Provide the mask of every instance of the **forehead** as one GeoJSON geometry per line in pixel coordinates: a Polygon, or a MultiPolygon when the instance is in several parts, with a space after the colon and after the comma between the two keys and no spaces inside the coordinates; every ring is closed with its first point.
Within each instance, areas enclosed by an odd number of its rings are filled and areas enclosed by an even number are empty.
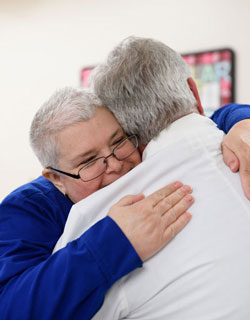
{"type": "Polygon", "coordinates": [[[67,127],[60,132],[57,137],[57,142],[60,155],[59,158],[64,158],[70,160],[77,156],[81,153],[87,152],[91,150],[101,150],[102,146],[110,139],[115,132],[121,132],[122,130],[119,124],[115,118],[107,109],[103,108],[97,108],[95,113],[93,117],[88,120],[78,122],[72,125],[67,127]]]}

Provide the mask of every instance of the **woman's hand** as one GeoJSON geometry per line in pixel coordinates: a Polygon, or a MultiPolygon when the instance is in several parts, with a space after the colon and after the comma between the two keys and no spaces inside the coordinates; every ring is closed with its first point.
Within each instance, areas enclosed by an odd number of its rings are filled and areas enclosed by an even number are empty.
{"type": "Polygon", "coordinates": [[[225,137],[222,144],[223,158],[225,163],[230,167],[231,171],[235,172],[239,170],[240,172],[241,181],[243,190],[247,198],[250,200],[250,119],[245,119],[235,124],[228,133],[225,137]]]}
{"type": "Polygon", "coordinates": [[[191,214],[187,212],[188,209],[195,200],[191,194],[192,190],[190,186],[185,186],[180,182],[175,182],[161,189],[146,197],[142,194],[134,195],[129,195],[123,198],[110,209],[109,216],[116,222],[127,237],[140,257],[142,261],[144,261],[152,256],[164,246],[182,230],[191,219],[191,214]]]}

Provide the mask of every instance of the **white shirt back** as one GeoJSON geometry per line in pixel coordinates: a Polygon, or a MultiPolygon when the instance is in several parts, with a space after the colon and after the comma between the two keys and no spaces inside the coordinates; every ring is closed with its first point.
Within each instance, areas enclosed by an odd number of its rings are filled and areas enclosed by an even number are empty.
{"type": "Polygon", "coordinates": [[[156,139],[150,142],[144,152],[144,161],[126,175],[112,184],[78,203],[72,208],[66,224],[64,234],[56,246],[56,250],[66,245],[66,243],[78,237],[93,224],[107,214],[111,205],[117,202],[124,195],[142,192],[146,195],[177,179],[192,186],[196,201],[190,210],[194,216],[187,227],[159,253],[145,263],[143,267],[133,272],[116,283],[107,294],[104,304],[94,319],[111,320],[111,319],[184,320],[250,320],[250,203],[245,197],[242,191],[238,174],[232,174],[224,164],[221,152],[221,142],[224,134],[217,129],[211,120],[196,114],[191,114],[176,121],[156,139]]]}

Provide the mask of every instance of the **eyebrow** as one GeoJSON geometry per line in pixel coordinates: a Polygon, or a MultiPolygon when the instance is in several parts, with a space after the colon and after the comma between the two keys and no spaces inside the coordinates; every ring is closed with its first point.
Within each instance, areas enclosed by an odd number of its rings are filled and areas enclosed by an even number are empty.
{"type": "MultiPolygon", "coordinates": [[[[84,158],[92,154],[97,151],[94,149],[92,149],[84,153],[78,155],[73,159],[71,159],[71,161],[73,165],[77,165],[79,161],[80,161],[84,158]]],[[[123,133],[123,132],[122,128],[118,128],[114,133],[110,136],[108,140],[111,141],[117,134],[122,133],[123,133]]]]}

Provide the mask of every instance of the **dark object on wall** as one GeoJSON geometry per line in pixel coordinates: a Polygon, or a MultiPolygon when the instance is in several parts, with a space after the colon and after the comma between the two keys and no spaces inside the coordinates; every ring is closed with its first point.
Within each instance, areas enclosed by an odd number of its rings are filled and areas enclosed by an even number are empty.
{"type": "MultiPolygon", "coordinates": [[[[191,69],[192,75],[197,85],[203,107],[207,116],[210,116],[215,110],[224,105],[235,101],[235,55],[232,49],[225,48],[223,49],[218,49],[207,51],[182,54],[185,61],[190,65],[191,69]]],[[[88,87],[90,74],[94,67],[93,65],[82,69],[81,74],[81,87],[88,87]]]]}

